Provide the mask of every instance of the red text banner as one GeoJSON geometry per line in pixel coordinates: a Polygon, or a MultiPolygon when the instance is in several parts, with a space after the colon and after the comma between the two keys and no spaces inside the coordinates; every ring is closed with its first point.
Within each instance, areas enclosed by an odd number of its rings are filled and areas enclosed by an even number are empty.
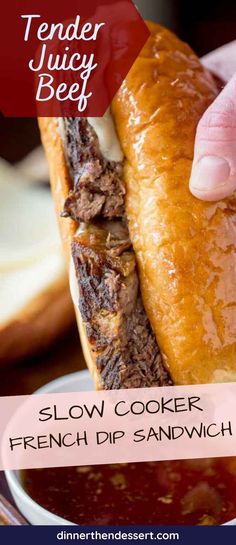
{"type": "Polygon", "coordinates": [[[70,0],[63,2],[40,0],[10,0],[2,6],[0,41],[1,59],[0,82],[0,110],[3,115],[21,117],[46,116],[102,116],[106,110],[147,39],[149,34],[148,29],[131,0],[90,0],[86,1],[70,0]]]}

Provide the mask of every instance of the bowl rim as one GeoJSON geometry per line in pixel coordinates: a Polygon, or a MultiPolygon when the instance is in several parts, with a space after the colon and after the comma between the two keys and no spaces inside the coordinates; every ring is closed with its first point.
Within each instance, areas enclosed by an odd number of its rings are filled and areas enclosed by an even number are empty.
{"type": "Polygon", "coordinates": [[[56,515],[43,507],[30,496],[25,490],[16,471],[14,470],[6,470],[5,473],[6,479],[13,497],[17,496],[20,502],[24,503],[27,507],[35,512],[39,515],[46,516],[50,521],[58,525],[74,525],[74,523],[56,515]]]}
{"type": "MultiPolygon", "coordinates": [[[[20,470],[5,470],[5,474],[7,482],[13,497],[16,495],[19,499],[19,501],[27,505],[29,509],[33,509],[38,515],[47,516],[50,520],[58,525],[74,525],[76,524],[53,513],[36,502],[26,491],[20,479],[20,470]]],[[[42,386],[36,390],[33,394],[49,393],[53,392],[63,385],[63,388],[74,383],[78,378],[82,381],[87,381],[91,378],[88,370],[81,370],[57,378],[42,386]]],[[[92,379],[91,384],[92,386],[92,379]]]]}

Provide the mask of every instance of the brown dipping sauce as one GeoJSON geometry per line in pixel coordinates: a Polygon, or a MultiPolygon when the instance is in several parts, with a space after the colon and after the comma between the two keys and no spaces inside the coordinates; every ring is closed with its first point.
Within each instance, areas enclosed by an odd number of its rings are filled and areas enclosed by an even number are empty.
{"type": "Polygon", "coordinates": [[[53,513],[77,524],[84,525],[149,525],[210,525],[221,524],[236,517],[236,458],[137,463],[76,467],[27,470],[23,472],[23,483],[27,492],[34,500],[53,513]]]}

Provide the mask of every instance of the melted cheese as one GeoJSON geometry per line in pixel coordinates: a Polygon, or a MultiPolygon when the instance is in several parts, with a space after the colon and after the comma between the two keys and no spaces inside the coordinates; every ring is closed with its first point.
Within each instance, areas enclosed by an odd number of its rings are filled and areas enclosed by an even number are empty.
{"type": "Polygon", "coordinates": [[[106,159],[110,161],[122,161],[124,156],[121,147],[116,131],[113,119],[109,109],[108,109],[103,117],[99,117],[93,118],[89,117],[88,120],[89,123],[93,128],[97,135],[99,142],[101,152],[106,159]]]}

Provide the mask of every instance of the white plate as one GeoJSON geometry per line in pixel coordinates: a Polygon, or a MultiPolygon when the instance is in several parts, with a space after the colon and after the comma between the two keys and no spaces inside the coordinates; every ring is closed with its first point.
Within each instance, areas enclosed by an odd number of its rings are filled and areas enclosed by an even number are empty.
{"type": "MultiPolygon", "coordinates": [[[[30,523],[34,525],[74,525],[72,522],[55,515],[42,507],[37,503],[25,492],[20,479],[20,472],[7,470],[5,473],[9,487],[16,503],[16,504],[21,512],[30,523]]],[[[71,392],[80,391],[90,391],[94,389],[94,384],[88,371],[86,370],[64,376],[49,383],[37,390],[37,393],[71,392]]],[[[236,525],[236,518],[225,524],[227,525],[236,525]]]]}

